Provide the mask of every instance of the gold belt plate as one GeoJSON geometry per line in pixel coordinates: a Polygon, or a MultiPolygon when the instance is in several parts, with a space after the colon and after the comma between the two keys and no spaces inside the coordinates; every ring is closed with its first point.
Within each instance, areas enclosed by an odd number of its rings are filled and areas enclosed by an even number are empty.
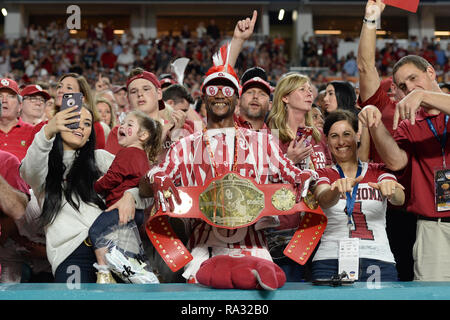
{"type": "Polygon", "coordinates": [[[226,227],[237,227],[249,224],[255,220],[264,208],[265,202],[265,198],[264,193],[260,190],[249,180],[241,177],[233,173],[228,173],[218,180],[212,181],[205,191],[200,194],[199,199],[199,208],[206,218],[214,224],[226,227]]]}

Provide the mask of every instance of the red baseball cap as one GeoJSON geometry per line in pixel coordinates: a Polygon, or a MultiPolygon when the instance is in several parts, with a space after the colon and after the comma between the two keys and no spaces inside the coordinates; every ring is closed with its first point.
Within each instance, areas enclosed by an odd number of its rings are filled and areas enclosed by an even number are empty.
{"type": "Polygon", "coordinates": [[[49,94],[45,91],[38,85],[29,85],[22,89],[21,93],[19,94],[23,97],[38,94],[43,96],[44,98],[44,99],[48,100],[51,98],[49,94]]]}
{"type": "MultiPolygon", "coordinates": [[[[161,89],[161,87],[160,83],[158,79],[153,73],[146,71],[143,72],[132,77],[127,80],[126,85],[127,91],[131,82],[132,82],[137,79],[145,79],[151,82],[157,89],[161,89]]],[[[163,100],[159,100],[158,102],[159,106],[159,110],[165,109],[165,105],[163,100]]]]}
{"type": "Polygon", "coordinates": [[[0,79],[0,89],[5,88],[9,89],[13,91],[17,94],[19,94],[19,88],[18,84],[14,80],[7,78],[4,78],[0,79]]]}
{"type": "Polygon", "coordinates": [[[127,91],[127,87],[126,86],[114,85],[112,89],[113,93],[117,93],[121,90],[123,90],[127,91]]]}
{"type": "Polygon", "coordinates": [[[252,87],[259,87],[263,90],[270,96],[273,90],[273,89],[268,81],[267,76],[265,70],[259,67],[254,67],[245,71],[241,78],[242,89],[242,93],[248,89],[252,87]]]}

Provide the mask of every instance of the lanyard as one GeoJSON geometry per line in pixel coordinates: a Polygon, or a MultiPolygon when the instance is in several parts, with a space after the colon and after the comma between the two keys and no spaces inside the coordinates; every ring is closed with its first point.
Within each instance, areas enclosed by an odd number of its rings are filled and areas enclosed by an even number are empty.
{"type": "Polygon", "coordinates": [[[449,115],[446,115],[445,118],[445,122],[444,131],[442,135],[442,140],[439,136],[436,129],[433,124],[429,118],[426,119],[429,127],[432,132],[440,144],[441,145],[441,149],[443,160],[443,164],[444,168],[446,168],[445,151],[446,144],[447,140],[447,126],[449,118],[449,115]]]}
{"type": "MultiPolygon", "coordinates": [[[[348,222],[347,224],[350,229],[352,225],[352,215],[356,198],[356,196],[358,188],[359,183],[354,186],[352,191],[352,195],[351,196],[349,192],[346,192],[346,209],[348,217],[348,222]]],[[[356,175],[357,176],[354,178],[358,178],[361,174],[362,170],[362,164],[360,160],[358,160],[358,167],[356,175]]],[[[341,167],[337,164],[336,164],[339,174],[341,178],[345,178],[345,175],[341,167]]]]}

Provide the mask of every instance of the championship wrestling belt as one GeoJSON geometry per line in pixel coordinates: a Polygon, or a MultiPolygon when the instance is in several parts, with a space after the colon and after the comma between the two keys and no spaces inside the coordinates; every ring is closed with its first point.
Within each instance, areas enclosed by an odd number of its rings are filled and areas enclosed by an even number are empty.
{"type": "Polygon", "coordinates": [[[207,184],[203,186],[183,187],[176,187],[182,200],[181,204],[176,203],[173,212],[168,211],[163,212],[161,208],[155,213],[151,215],[146,224],[146,232],[153,245],[166,263],[173,272],[178,271],[194,258],[171,228],[168,217],[200,219],[214,227],[229,229],[235,229],[249,226],[255,223],[264,216],[287,215],[299,212],[305,212],[299,227],[285,249],[284,254],[301,265],[305,264],[319,241],[327,224],[327,218],[315,201],[305,197],[303,201],[296,203],[296,191],[292,184],[258,184],[251,178],[245,178],[233,171],[213,179],[207,184]],[[305,204],[305,199],[310,202],[305,204]]]}

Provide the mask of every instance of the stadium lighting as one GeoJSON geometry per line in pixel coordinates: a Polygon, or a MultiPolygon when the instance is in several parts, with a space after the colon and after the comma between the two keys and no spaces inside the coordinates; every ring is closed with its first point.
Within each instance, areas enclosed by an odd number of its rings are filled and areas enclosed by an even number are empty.
{"type": "Polygon", "coordinates": [[[450,36],[450,31],[435,31],[434,34],[436,36],[450,36]]]}
{"type": "Polygon", "coordinates": [[[284,17],[285,11],[284,9],[280,9],[278,17],[279,22],[280,21],[282,21],[284,17]]]}
{"type": "Polygon", "coordinates": [[[342,31],[340,30],[315,30],[315,34],[322,35],[338,35],[342,34],[342,31]]]}
{"type": "Polygon", "coordinates": [[[121,35],[124,34],[125,31],[124,30],[116,29],[112,32],[117,35],[121,35]]]}
{"type": "Polygon", "coordinates": [[[6,9],[7,8],[2,8],[1,11],[2,15],[6,17],[8,13],[6,9]]]}
{"type": "Polygon", "coordinates": [[[298,11],[297,10],[293,10],[292,15],[292,20],[295,21],[297,20],[298,16],[298,11]]]}

